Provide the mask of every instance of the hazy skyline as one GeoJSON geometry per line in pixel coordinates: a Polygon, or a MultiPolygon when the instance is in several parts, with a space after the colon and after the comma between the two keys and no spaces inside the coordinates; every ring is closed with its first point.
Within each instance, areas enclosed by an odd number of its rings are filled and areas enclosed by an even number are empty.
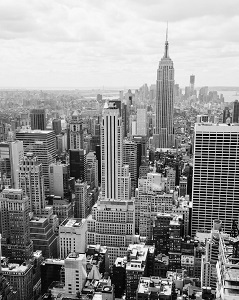
{"type": "Polygon", "coordinates": [[[0,4],[0,88],[9,87],[90,87],[111,86],[118,87],[128,86],[136,87],[146,83],[155,85],[158,64],[163,55],[167,20],[169,24],[169,54],[174,63],[175,71],[175,81],[183,87],[189,84],[189,76],[194,73],[196,77],[196,86],[208,85],[213,86],[239,86],[239,40],[237,32],[239,25],[239,4],[237,0],[203,0],[199,1],[179,0],[36,0],[2,0],[0,4]]]}

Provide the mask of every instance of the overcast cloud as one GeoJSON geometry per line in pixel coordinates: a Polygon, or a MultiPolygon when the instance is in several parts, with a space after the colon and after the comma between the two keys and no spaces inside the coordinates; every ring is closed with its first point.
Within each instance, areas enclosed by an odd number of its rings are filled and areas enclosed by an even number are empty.
{"type": "Polygon", "coordinates": [[[165,38],[166,22],[169,21],[169,52],[175,67],[175,81],[182,86],[189,85],[189,74],[196,74],[196,86],[211,85],[239,86],[239,0],[62,0],[0,0],[0,88],[7,87],[100,87],[104,86],[121,87],[137,87],[145,83],[155,83],[158,63],[163,55],[165,38]]]}

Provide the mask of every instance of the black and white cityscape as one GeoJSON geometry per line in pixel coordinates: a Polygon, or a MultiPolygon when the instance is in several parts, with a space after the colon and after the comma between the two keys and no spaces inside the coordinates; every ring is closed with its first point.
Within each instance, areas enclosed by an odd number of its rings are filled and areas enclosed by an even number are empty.
{"type": "Polygon", "coordinates": [[[239,56],[236,30],[239,26],[238,2],[233,0],[228,1],[152,0],[21,0],[3,0],[0,4],[0,268],[0,300],[175,300],[239,300],[239,292],[239,56]]]}

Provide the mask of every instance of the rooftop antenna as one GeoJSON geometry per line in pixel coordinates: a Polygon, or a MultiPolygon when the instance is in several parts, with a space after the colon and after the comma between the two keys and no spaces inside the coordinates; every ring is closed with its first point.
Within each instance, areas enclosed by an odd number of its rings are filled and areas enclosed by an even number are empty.
{"type": "Polygon", "coordinates": [[[168,55],[168,20],[167,22],[166,35],[165,48],[165,52],[164,57],[166,58],[170,57],[168,55]]]}
{"type": "Polygon", "coordinates": [[[167,22],[166,35],[166,43],[168,40],[168,20],[167,22]]]}

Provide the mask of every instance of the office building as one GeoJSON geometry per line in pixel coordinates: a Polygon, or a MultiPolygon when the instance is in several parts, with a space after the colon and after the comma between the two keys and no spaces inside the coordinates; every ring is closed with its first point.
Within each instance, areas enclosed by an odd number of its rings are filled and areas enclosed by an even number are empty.
{"type": "MultiPolygon", "coordinates": [[[[13,291],[12,285],[11,287],[9,284],[9,283],[3,275],[2,272],[2,262],[1,260],[0,267],[0,299],[5,300],[12,300],[16,299],[17,293],[17,291],[13,291]]],[[[1,243],[1,233],[0,235],[0,257],[2,257],[2,253],[1,248],[2,250],[1,243]]]]}
{"type": "Polygon", "coordinates": [[[190,75],[190,95],[192,96],[194,94],[195,84],[195,75],[190,75]]]}
{"type": "Polygon", "coordinates": [[[58,162],[59,163],[54,163],[50,164],[49,169],[49,189],[50,195],[61,196],[59,197],[65,198],[63,197],[68,197],[70,192],[69,189],[69,184],[70,174],[69,165],[58,162]]]}
{"type": "Polygon", "coordinates": [[[233,103],[233,107],[232,122],[235,123],[239,123],[239,101],[237,100],[236,99],[233,103]]]}
{"type": "Polygon", "coordinates": [[[147,114],[147,110],[144,108],[137,108],[137,130],[136,128],[137,135],[143,136],[147,136],[148,132],[148,125],[147,114]]]}
{"type": "Polygon", "coordinates": [[[0,196],[1,208],[1,221],[2,243],[2,252],[3,256],[7,257],[11,260],[17,262],[22,262],[28,259],[32,256],[33,251],[33,247],[32,242],[30,239],[29,218],[30,208],[29,201],[28,197],[24,195],[23,191],[20,189],[4,189],[0,196]]]}
{"type": "Polygon", "coordinates": [[[126,140],[126,138],[123,142],[123,164],[128,165],[129,165],[129,169],[131,181],[131,196],[133,197],[135,194],[135,190],[138,184],[137,169],[137,144],[132,141],[126,140]]]}
{"type": "Polygon", "coordinates": [[[31,152],[37,157],[39,162],[42,163],[42,167],[44,178],[44,183],[47,190],[49,189],[49,165],[54,162],[55,162],[56,152],[55,134],[53,131],[45,130],[36,130],[22,129],[16,132],[16,139],[23,141],[24,154],[31,152]]]}
{"type": "Polygon", "coordinates": [[[1,175],[0,180],[0,185],[1,189],[5,187],[19,188],[18,187],[18,178],[17,173],[18,165],[23,157],[24,153],[23,146],[23,142],[21,141],[15,141],[13,142],[4,142],[0,143],[0,171],[1,175]]]}
{"type": "Polygon", "coordinates": [[[69,254],[65,260],[65,296],[69,297],[70,296],[75,296],[80,292],[81,292],[85,284],[87,275],[86,272],[86,256],[87,255],[74,252],[69,254]]]}
{"type": "Polygon", "coordinates": [[[87,170],[92,170],[92,177],[90,178],[89,179],[87,174],[87,184],[91,186],[93,187],[91,188],[98,188],[99,184],[98,177],[98,161],[96,155],[96,153],[92,151],[90,151],[86,156],[86,160],[87,170]],[[92,182],[92,186],[91,184],[92,182]]]}
{"type": "Polygon", "coordinates": [[[76,218],[81,218],[79,219],[86,218],[89,214],[91,209],[89,205],[87,189],[87,182],[80,182],[78,179],[75,184],[75,197],[74,216],[76,218]]]}
{"type": "Polygon", "coordinates": [[[87,223],[85,219],[67,219],[62,222],[59,227],[59,237],[60,257],[63,259],[67,257],[71,252],[74,252],[85,253],[87,243],[86,242],[87,223]]]}
{"type": "Polygon", "coordinates": [[[195,124],[194,154],[193,190],[192,195],[193,202],[192,215],[192,235],[195,235],[196,231],[204,229],[211,230],[213,224],[213,220],[217,219],[221,220],[226,233],[231,232],[232,220],[238,220],[238,215],[239,205],[238,201],[239,193],[237,187],[239,183],[239,171],[238,167],[239,161],[239,150],[238,146],[239,134],[239,126],[229,126],[225,124],[195,124]]]}
{"type": "Polygon", "coordinates": [[[30,300],[34,299],[33,290],[33,267],[29,262],[19,265],[21,264],[9,263],[11,264],[2,265],[2,273],[3,275],[16,292],[14,299],[15,300],[30,300]]]}
{"type": "Polygon", "coordinates": [[[135,299],[136,299],[136,293],[139,281],[140,278],[147,275],[147,266],[148,268],[147,262],[148,256],[149,246],[145,246],[144,244],[138,244],[134,245],[129,245],[127,252],[126,276],[126,300],[135,299]]]}
{"type": "Polygon", "coordinates": [[[119,114],[119,110],[112,103],[109,107],[106,101],[103,111],[102,121],[101,128],[101,165],[102,167],[101,172],[102,176],[101,177],[102,197],[108,199],[117,200],[120,196],[120,180],[123,162],[122,153],[122,120],[119,114]]]}
{"type": "Polygon", "coordinates": [[[39,250],[42,251],[42,255],[46,258],[52,258],[52,257],[56,258],[58,253],[57,252],[57,238],[55,233],[53,229],[55,229],[54,228],[49,218],[45,217],[34,217],[30,220],[29,224],[30,232],[30,237],[33,243],[33,250],[35,251],[39,250]]]}
{"type": "Polygon", "coordinates": [[[31,129],[34,130],[45,130],[46,128],[46,116],[45,109],[32,109],[30,112],[30,117],[31,129]]]}
{"type": "Polygon", "coordinates": [[[76,150],[78,149],[72,150],[70,148],[69,153],[70,171],[70,177],[74,177],[76,181],[78,178],[79,180],[86,181],[86,154],[85,150],[81,149],[76,150]]]}
{"type": "Polygon", "coordinates": [[[38,162],[38,159],[31,153],[27,153],[23,158],[18,168],[18,172],[19,186],[28,197],[30,201],[30,210],[36,215],[41,214],[45,206],[45,199],[44,180],[42,164],[38,162]]]}
{"type": "Polygon", "coordinates": [[[73,112],[71,119],[69,123],[69,129],[70,147],[68,147],[72,150],[73,149],[83,149],[83,123],[80,115],[78,111],[77,110],[73,112]]]}
{"type": "Polygon", "coordinates": [[[61,123],[61,119],[53,119],[52,124],[52,128],[55,133],[55,135],[59,135],[60,134],[62,130],[61,123]]]}
{"type": "Polygon", "coordinates": [[[174,72],[173,61],[170,59],[168,45],[167,37],[166,35],[165,50],[164,55],[159,64],[157,72],[156,93],[156,121],[155,144],[156,148],[171,148],[174,144],[173,119],[174,97],[174,72]]]}
{"type": "Polygon", "coordinates": [[[137,242],[138,238],[135,234],[135,206],[134,201],[125,200],[115,201],[109,200],[105,200],[101,199],[93,206],[92,213],[87,219],[88,228],[87,237],[87,243],[95,245],[96,244],[105,245],[109,251],[110,265],[112,265],[117,257],[123,257],[126,253],[128,245],[132,243],[137,242]]]}

